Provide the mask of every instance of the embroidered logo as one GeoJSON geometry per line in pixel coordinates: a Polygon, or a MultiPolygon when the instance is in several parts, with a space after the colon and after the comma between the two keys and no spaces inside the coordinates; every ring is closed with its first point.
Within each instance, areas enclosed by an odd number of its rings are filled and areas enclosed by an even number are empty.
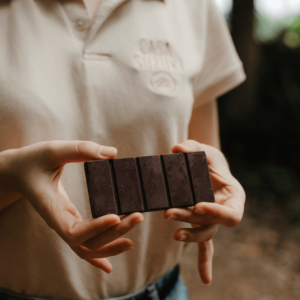
{"type": "Polygon", "coordinates": [[[182,60],[174,56],[171,50],[170,44],[168,42],[147,40],[142,38],[139,43],[139,47],[140,53],[133,56],[134,63],[134,67],[139,70],[143,69],[146,70],[152,70],[156,72],[151,76],[150,81],[150,85],[153,90],[157,93],[167,95],[172,95],[176,90],[176,82],[174,78],[170,73],[180,73],[184,72],[184,66],[182,60]]]}
{"type": "Polygon", "coordinates": [[[154,91],[160,94],[171,95],[175,92],[176,88],[176,84],[175,80],[169,73],[165,72],[157,72],[152,75],[150,83],[154,91]]]}

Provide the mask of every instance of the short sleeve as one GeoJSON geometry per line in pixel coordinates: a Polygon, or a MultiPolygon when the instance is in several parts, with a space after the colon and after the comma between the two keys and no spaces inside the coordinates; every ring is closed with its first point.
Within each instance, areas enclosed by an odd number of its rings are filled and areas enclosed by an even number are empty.
{"type": "Polygon", "coordinates": [[[243,68],[242,63],[239,58],[235,48],[225,20],[219,11],[214,0],[207,0],[207,10],[205,34],[203,35],[205,40],[201,44],[205,46],[204,53],[204,57],[202,67],[198,74],[193,79],[193,85],[194,95],[197,100],[194,104],[194,108],[198,107],[210,100],[218,97],[232,89],[244,81],[246,77],[243,68]]]}

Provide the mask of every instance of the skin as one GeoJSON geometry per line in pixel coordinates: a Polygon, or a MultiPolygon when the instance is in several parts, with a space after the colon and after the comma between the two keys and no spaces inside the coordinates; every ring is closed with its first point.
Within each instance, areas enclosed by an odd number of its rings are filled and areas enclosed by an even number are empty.
{"type": "MultiPolygon", "coordinates": [[[[174,234],[174,239],[183,242],[195,242],[198,246],[198,269],[200,277],[203,283],[207,284],[211,284],[212,280],[212,263],[214,250],[212,238],[217,232],[220,223],[228,227],[235,227],[241,220],[243,215],[245,199],[246,198],[244,190],[237,180],[232,176],[227,162],[220,149],[218,116],[217,101],[214,99],[193,110],[189,126],[189,140],[177,145],[172,148],[172,153],[184,152],[205,151],[209,167],[216,203],[199,203],[193,208],[176,208],[169,209],[164,212],[163,217],[170,220],[187,222],[191,224],[192,229],[188,229],[184,228],[176,230],[174,234]]],[[[201,99],[195,98],[196,103],[201,99]]]]}
{"type": "Polygon", "coordinates": [[[176,230],[174,234],[174,239],[178,241],[189,242],[194,242],[198,244],[198,269],[202,282],[206,284],[210,284],[212,280],[212,262],[214,249],[212,239],[217,232],[219,224],[232,228],[236,226],[241,220],[243,215],[245,198],[245,193],[242,187],[236,179],[231,174],[226,160],[223,154],[216,148],[191,140],[186,141],[171,148],[173,153],[184,152],[205,151],[209,167],[215,198],[215,203],[199,203],[191,208],[172,208],[165,211],[163,217],[170,220],[186,222],[192,225],[192,229],[184,228],[176,230]]]}
{"type": "MultiPolygon", "coordinates": [[[[70,247],[78,256],[94,266],[108,273],[112,272],[112,266],[106,258],[133,249],[133,241],[122,236],[144,220],[142,213],[134,213],[121,218],[116,215],[108,215],[94,219],[84,220],[69,198],[60,181],[65,163],[78,163],[91,160],[112,159],[117,156],[117,149],[86,141],[51,141],[38,143],[17,149],[6,150],[0,153],[0,211],[4,209],[21,199],[27,199],[36,211],[45,221],[70,247]]],[[[199,203],[194,208],[182,209],[173,208],[163,212],[163,217],[175,221],[182,221],[192,224],[193,229],[184,228],[176,230],[174,234],[174,240],[198,243],[199,252],[198,257],[198,265],[199,273],[203,282],[209,284],[212,279],[212,264],[213,250],[212,237],[217,233],[218,223],[232,228],[239,223],[242,217],[245,198],[244,190],[238,182],[231,174],[225,156],[217,149],[219,145],[216,101],[212,101],[193,111],[189,129],[189,137],[193,139],[174,146],[172,152],[206,151],[206,153],[215,194],[216,203],[199,203]],[[204,143],[213,145],[214,147],[203,144],[204,143]]]]}
{"type": "MultiPolygon", "coordinates": [[[[214,147],[220,149],[218,114],[217,101],[214,99],[193,110],[189,126],[189,135],[188,133],[189,140],[193,140],[197,142],[209,145],[214,147]]],[[[203,283],[210,284],[212,280],[212,263],[214,250],[213,245],[212,237],[217,233],[218,225],[207,227],[207,231],[203,231],[202,236],[199,235],[198,239],[193,240],[198,243],[198,269],[200,277],[203,283]],[[207,238],[207,233],[210,233],[210,239],[203,241],[203,238],[207,238]]],[[[194,143],[192,146],[190,141],[186,141],[181,144],[177,145],[172,148],[172,153],[180,152],[203,151],[205,150],[190,150],[193,149],[197,149],[200,147],[194,143]]],[[[164,218],[177,221],[182,220],[181,216],[185,215],[187,209],[169,209],[163,214],[164,218]]],[[[182,230],[174,232],[174,239],[180,241],[181,236],[185,235],[189,237],[183,242],[190,242],[191,236],[187,235],[187,231],[182,230]]],[[[198,221],[193,223],[192,220],[184,219],[196,229],[198,221]]],[[[195,103],[197,103],[200,99],[195,98],[195,103]]]]}
{"type": "Polygon", "coordinates": [[[109,215],[94,219],[84,220],[69,198],[60,181],[61,176],[65,164],[75,162],[84,162],[89,160],[106,159],[114,158],[117,154],[117,150],[112,147],[105,147],[92,142],[76,141],[52,141],[38,143],[17,149],[7,150],[0,153],[0,211],[22,198],[26,198],[45,221],[70,247],[79,257],[108,273],[112,272],[112,266],[106,257],[117,255],[133,248],[133,242],[128,238],[119,238],[145,219],[141,213],[134,213],[121,218],[116,215],[109,215]]]}

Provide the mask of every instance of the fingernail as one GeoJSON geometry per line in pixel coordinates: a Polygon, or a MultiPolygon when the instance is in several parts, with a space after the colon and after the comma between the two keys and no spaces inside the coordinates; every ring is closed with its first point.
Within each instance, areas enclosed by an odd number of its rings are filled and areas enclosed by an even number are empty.
{"type": "Polygon", "coordinates": [[[174,215],[172,215],[167,219],[174,220],[178,219],[178,216],[174,215]]]}
{"type": "Polygon", "coordinates": [[[110,222],[110,225],[113,226],[118,224],[122,221],[120,219],[118,220],[114,220],[110,222]]]}
{"type": "Polygon", "coordinates": [[[205,284],[208,286],[209,286],[212,284],[210,283],[205,284]]]}
{"type": "Polygon", "coordinates": [[[103,157],[110,157],[116,154],[117,150],[116,148],[112,147],[110,147],[102,146],[100,151],[100,155],[103,157]]]}
{"type": "Polygon", "coordinates": [[[206,214],[207,211],[206,210],[202,208],[197,208],[199,209],[195,210],[195,213],[198,214],[206,214]]]}
{"type": "Polygon", "coordinates": [[[180,238],[180,239],[178,240],[183,241],[187,239],[187,235],[185,234],[183,234],[180,238]]]}
{"type": "Polygon", "coordinates": [[[137,224],[142,223],[140,222],[144,221],[144,217],[143,216],[139,216],[141,217],[136,218],[132,221],[134,225],[137,224]]]}
{"type": "Polygon", "coordinates": [[[128,246],[130,247],[126,247],[125,246],[124,251],[128,251],[133,249],[135,247],[133,246],[128,246]]]}

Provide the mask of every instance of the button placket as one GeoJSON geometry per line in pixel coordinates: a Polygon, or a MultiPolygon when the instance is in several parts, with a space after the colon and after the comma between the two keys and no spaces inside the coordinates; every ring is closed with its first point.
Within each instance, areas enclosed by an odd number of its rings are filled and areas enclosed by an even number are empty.
{"type": "Polygon", "coordinates": [[[84,5],[76,2],[77,1],[69,1],[65,0],[61,2],[61,6],[63,11],[65,15],[67,25],[70,31],[70,33],[78,49],[81,55],[85,46],[85,42],[91,25],[91,21],[84,5]]]}
{"type": "Polygon", "coordinates": [[[98,31],[102,25],[114,10],[121,4],[128,0],[102,0],[98,8],[98,11],[90,30],[86,40],[85,45],[83,52],[83,58],[86,59],[99,60],[108,59],[109,56],[105,55],[101,55],[100,53],[88,53],[88,48],[90,44],[93,40],[98,31]]]}
{"type": "Polygon", "coordinates": [[[86,26],[86,25],[85,21],[81,20],[77,20],[75,23],[75,29],[79,31],[81,31],[85,30],[86,26]]]}

